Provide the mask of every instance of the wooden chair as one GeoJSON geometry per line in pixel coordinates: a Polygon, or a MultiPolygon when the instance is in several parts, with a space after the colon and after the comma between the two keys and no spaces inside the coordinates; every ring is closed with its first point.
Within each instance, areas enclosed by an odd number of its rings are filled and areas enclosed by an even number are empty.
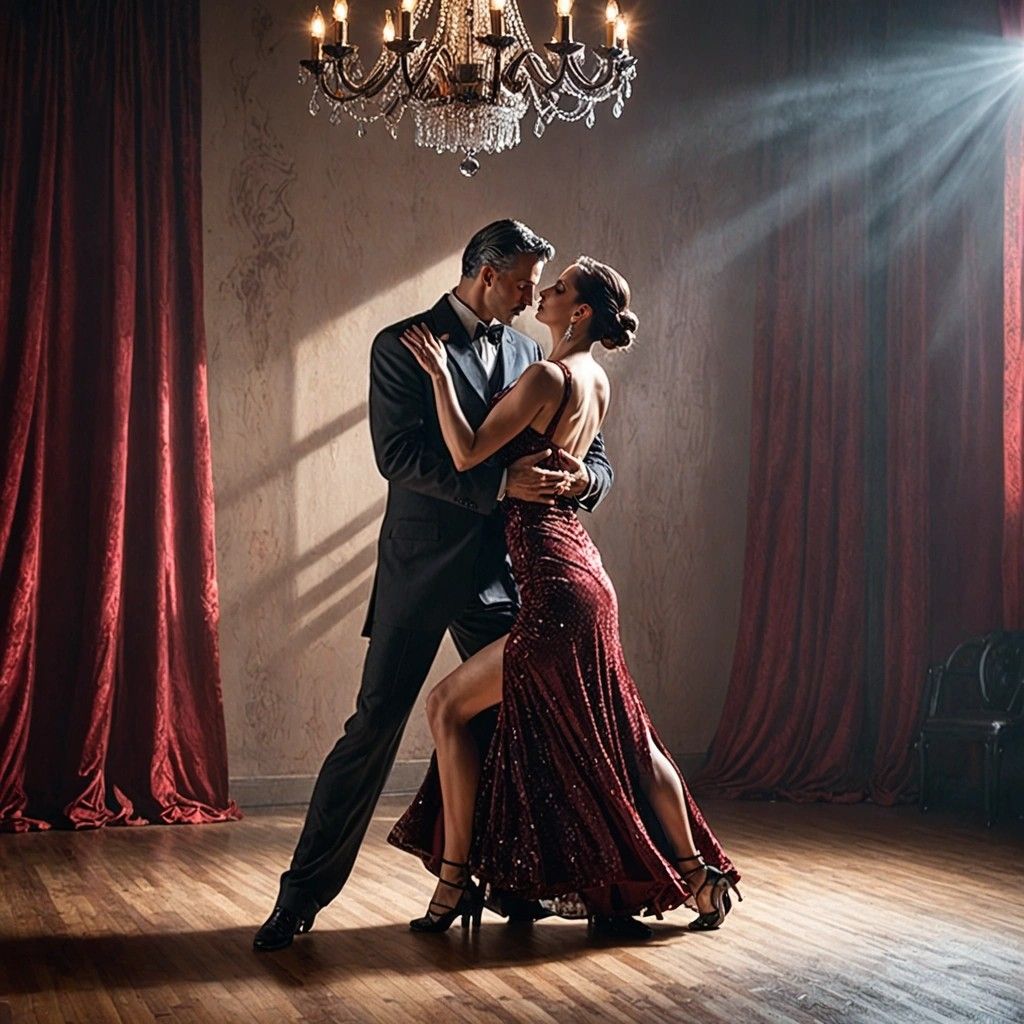
{"type": "Polygon", "coordinates": [[[925,715],[918,739],[921,811],[928,810],[928,759],[930,742],[936,740],[982,743],[984,747],[984,796],[986,825],[991,827],[998,813],[1001,760],[1007,743],[1024,739],[1024,632],[998,631],[960,643],[943,664],[930,667],[928,671],[925,715]]]}

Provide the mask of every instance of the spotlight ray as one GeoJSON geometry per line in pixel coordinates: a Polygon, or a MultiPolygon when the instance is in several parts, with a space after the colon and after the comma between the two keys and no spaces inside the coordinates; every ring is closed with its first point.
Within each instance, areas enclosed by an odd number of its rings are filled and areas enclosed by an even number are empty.
{"type": "MultiPolygon", "coordinates": [[[[864,203],[869,233],[885,228],[889,247],[905,245],[919,226],[911,216],[889,223],[908,198],[925,190],[926,202],[916,204],[916,217],[927,217],[933,226],[957,215],[961,200],[978,176],[1000,162],[1006,123],[1024,94],[1024,49],[1016,41],[974,36],[943,39],[924,35],[879,46],[876,52],[836,59],[813,75],[790,76],[767,88],[741,90],[719,101],[690,103],[680,122],[714,127],[712,148],[701,156],[713,163],[739,159],[763,160],[769,172],[753,200],[739,204],[675,243],[675,255],[684,262],[713,253],[721,266],[753,250],[778,230],[837,192],[864,203]]],[[[650,162],[669,170],[692,156],[692,143],[683,130],[674,140],[653,142],[647,155],[650,162]]],[[[884,252],[871,251],[866,269],[875,269],[884,252]]]]}

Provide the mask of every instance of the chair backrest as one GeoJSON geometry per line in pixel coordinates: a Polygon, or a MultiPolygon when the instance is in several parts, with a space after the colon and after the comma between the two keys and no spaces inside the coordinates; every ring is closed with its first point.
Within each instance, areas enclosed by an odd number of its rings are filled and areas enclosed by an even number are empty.
{"type": "Polygon", "coordinates": [[[1021,703],[1024,699],[1024,632],[998,632],[990,635],[979,664],[979,677],[983,702],[988,709],[1013,713],[1021,710],[1021,703]]]}
{"type": "Polygon", "coordinates": [[[1013,714],[1022,713],[1024,702],[1024,632],[995,631],[980,637],[974,637],[958,645],[939,670],[935,679],[928,712],[931,716],[937,713],[948,714],[955,709],[949,705],[956,704],[959,711],[981,707],[988,711],[1013,714]]]}
{"type": "Polygon", "coordinates": [[[928,716],[943,715],[971,710],[980,710],[983,706],[979,685],[979,667],[988,640],[987,636],[970,638],[957,645],[941,666],[934,666],[929,675],[930,694],[927,709],[928,716]]]}

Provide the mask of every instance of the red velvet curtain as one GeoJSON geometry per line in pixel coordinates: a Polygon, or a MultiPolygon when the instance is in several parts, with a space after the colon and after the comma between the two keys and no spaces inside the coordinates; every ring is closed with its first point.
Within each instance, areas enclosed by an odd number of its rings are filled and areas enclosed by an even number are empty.
{"type": "MultiPolygon", "coordinates": [[[[767,145],[764,184],[777,199],[762,269],[755,338],[753,417],[747,543],[739,634],[725,707],[700,784],[704,790],[735,796],[772,794],[795,800],[896,802],[909,796],[914,784],[912,745],[919,719],[926,667],[967,635],[1013,624],[1020,566],[1008,524],[1021,503],[1004,484],[1004,420],[1020,426],[1020,387],[1014,396],[1004,365],[1001,210],[1004,105],[973,125],[954,95],[944,116],[939,81],[902,64],[898,45],[908,5],[789,0],[771,5],[767,33],[771,80],[789,82],[789,102],[813,105],[825,82],[832,84],[828,105],[767,145]],[[843,83],[843,65],[860,72],[860,86],[843,83]],[[885,81],[886,68],[903,68],[901,78],[885,81]]],[[[998,12],[994,3],[979,16],[998,45],[998,12]]]]}
{"type": "Polygon", "coordinates": [[[0,605],[0,828],[11,832],[37,828],[218,821],[238,817],[227,791],[226,747],[219,677],[212,490],[202,309],[198,2],[163,0],[35,0],[7,5],[0,18],[1,172],[0,184],[0,605]]]}
{"type": "MultiPolygon", "coordinates": [[[[1024,275],[1021,268],[1024,255],[1024,97],[1017,96],[1007,122],[1004,195],[1004,393],[1003,416],[1004,503],[1002,561],[1003,567],[1003,617],[1008,629],[1024,630],[1024,318],[1024,275]]],[[[1001,0],[1002,27],[1006,37],[1024,44],[1024,0],[1001,0]]]]}
{"type": "MultiPolygon", "coordinates": [[[[850,173],[830,132],[794,127],[766,151],[764,177],[773,194],[769,216],[776,226],[765,247],[757,301],[747,540],[739,632],[729,693],[701,786],[728,793],[773,792],[796,797],[845,797],[859,789],[854,753],[862,724],[865,608],[863,434],[867,351],[863,261],[867,243],[863,193],[867,185],[863,171],[850,173]],[[820,185],[812,192],[811,167],[820,185]],[[784,187],[805,179],[806,187],[784,187]]],[[[861,17],[852,5],[780,4],[769,18],[764,35],[770,82],[792,74],[800,106],[814,102],[808,84],[835,59],[861,17]]],[[[857,121],[844,127],[867,145],[866,124],[857,121]]]]}

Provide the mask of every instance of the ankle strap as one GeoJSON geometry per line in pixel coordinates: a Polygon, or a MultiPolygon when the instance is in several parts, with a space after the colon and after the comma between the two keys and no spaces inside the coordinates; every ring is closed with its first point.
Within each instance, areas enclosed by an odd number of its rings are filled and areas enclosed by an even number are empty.
{"type": "Polygon", "coordinates": [[[442,878],[438,878],[438,884],[442,885],[461,891],[468,891],[471,887],[470,879],[463,882],[450,882],[442,878]]]}
{"type": "Polygon", "coordinates": [[[469,866],[468,862],[457,862],[446,859],[442,857],[441,860],[441,864],[463,868],[468,868],[469,866]]]}

